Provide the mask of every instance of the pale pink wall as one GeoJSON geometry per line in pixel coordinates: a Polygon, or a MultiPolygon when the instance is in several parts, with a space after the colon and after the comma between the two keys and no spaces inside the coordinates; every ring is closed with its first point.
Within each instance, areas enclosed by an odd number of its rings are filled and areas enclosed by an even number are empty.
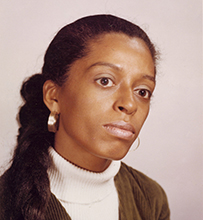
{"type": "Polygon", "coordinates": [[[138,150],[129,152],[124,161],[150,176],[162,185],[167,193],[172,213],[172,220],[180,220],[203,219],[202,209],[203,205],[203,141],[202,126],[203,122],[202,107],[203,102],[202,95],[202,47],[201,0],[178,0],[174,1],[166,0],[79,0],[72,1],[62,0],[28,0],[8,1],[0,0],[0,68],[1,72],[0,91],[0,118],[1,122],[0,131],[0,164],[5,165],[15,142],[15,137],[17,133],[17,125],[15,118],[18,108],[21,103],[19,96],[19,90],[21,82],[25,77],[40,71],[44,52],[48,44],[58,29],[64,25],[82,16],[97,13],[111,13],[133,21],[145,29],[159,48],[162,54],[157,80],[157,88],[152,103],[150,115],[140,135],[141,144],[138,150]]]}

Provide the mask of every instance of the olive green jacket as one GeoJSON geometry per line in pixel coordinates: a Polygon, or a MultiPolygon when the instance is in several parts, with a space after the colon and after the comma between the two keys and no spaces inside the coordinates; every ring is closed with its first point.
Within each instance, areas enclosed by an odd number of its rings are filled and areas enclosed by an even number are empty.
{"type": "MultiPolygon", "coordinates": [[[[122,163],[119,171],[115,178],[115,184],[118,192],[119,198],[119,220],[170,220],[170,213],[166,195],[162,188],[154,181],[145,175],[130,167],[123,163],[122,163]]],[[[70,216],[67,213],[63,207],[52,193],[46,213],[46,220],[71,220],[70,216]]]]}

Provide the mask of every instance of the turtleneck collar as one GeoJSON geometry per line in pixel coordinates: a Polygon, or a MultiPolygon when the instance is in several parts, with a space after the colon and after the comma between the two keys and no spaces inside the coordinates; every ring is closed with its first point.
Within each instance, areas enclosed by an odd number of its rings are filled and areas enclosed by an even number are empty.
{"type": "Polygon", "coordinates": [[[48,171],[50,182],[51,191],[56,195],[59,200],[66,202],[82,204],[86,204],[100,201],[109,195],[115,187],[114,182],[114,178],[118,172],[120,168],[120,161],[112,161],[108,168],[104,172],[98,173],[88,171],[80,168],[72,164],[59,155],[54,149],[55,148],[49,147],[49,153],[51,157],[52,161],[52,165],[48,171]]]}

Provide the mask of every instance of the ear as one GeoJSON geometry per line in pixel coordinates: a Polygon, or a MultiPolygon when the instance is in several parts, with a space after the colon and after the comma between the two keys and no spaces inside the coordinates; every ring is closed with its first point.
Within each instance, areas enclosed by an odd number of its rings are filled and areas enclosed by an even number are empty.
{"type": "Polygon", "coordinates": [[[58,103],[58,94],[59,86],[54,83],[53,81],[49,80],[48,80],[44,83],[43,88],[43,100],[45,104],[51,112],[55,112],[60,113],[60,111],[58,103]]]}

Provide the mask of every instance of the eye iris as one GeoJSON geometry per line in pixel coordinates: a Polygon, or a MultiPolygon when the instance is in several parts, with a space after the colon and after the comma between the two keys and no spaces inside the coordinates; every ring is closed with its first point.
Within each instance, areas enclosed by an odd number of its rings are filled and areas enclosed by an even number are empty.
{"type": "Polygon", "coordinates": [[[141,96],[144,96],[142,97],[146,96],[146,91],[144,90],[140,90],[140,92],[139,92],[141,96]]]}
{"type": "Polygon", "coordinates": [[[109,82],[110,81],[106,78],[102,78],[101,81],[102,86],[103,85],[107,85],[109,82]]]}

